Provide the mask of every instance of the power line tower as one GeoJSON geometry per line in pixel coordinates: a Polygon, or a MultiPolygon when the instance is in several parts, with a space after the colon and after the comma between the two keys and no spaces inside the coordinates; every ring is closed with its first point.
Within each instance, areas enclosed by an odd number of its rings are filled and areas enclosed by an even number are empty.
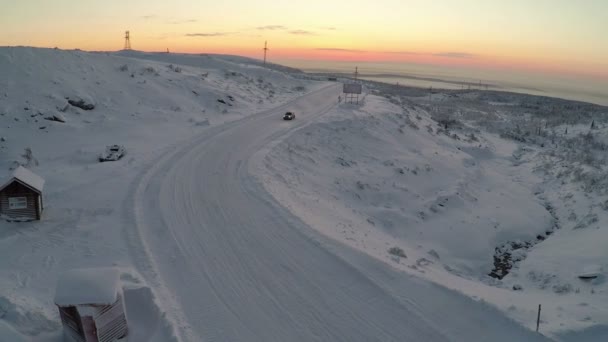
{"type": "Polygon", "coordinates": [[[125,41],[124,50],[131,50],[130,37],[130,33],[131,32],[127,31],[125,33],[125,41]]]}
{"type": "Polygon", "coordinates": [[[266,65],[267,53],[268,49],[269,50],[267,46],[267,41],[265,41],[265,45],[263,51],[264,49],[264,66],[266,65]]]}

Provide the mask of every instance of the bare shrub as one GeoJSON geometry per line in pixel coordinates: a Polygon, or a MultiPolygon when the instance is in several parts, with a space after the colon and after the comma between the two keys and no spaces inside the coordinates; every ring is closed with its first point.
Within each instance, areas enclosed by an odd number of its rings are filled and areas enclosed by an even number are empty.
{"type": "Polygon", "coordinates": [[[403,249],[400,248],[395,246],[388,249],[388,253],[395,256],[402,258],[407,258],[407,257],[403,249]]]}

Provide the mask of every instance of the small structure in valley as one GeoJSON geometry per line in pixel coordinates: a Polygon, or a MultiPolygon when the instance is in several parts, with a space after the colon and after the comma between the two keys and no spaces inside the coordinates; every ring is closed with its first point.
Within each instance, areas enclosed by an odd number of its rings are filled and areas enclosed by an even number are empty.
{"type": "Polygon", "coordinates": [[[14,172],[10,180],[0,187],[0,215],[1,215],[13,220],[40,220],[43,208],[42,195],[45,180],[22,166],[19,166],[14,172]]]}
{"type": "Polygon", "coordinates": [[[124,303],[119,271],[114,268],[90,268],[88,269],[76,269],[65,272],[59,279],[56,290],[55,303],[58,306],[63,327],[65,342],[111,342],[125,337],[128,332],[127,320],[124,303]]]}

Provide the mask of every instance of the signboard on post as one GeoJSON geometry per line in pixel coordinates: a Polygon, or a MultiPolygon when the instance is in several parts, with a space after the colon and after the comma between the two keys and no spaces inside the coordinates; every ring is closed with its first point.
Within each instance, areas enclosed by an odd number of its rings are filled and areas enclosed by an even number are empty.
{"type": "Polygon", "coordinates": [[[362,85],[360,84],[344,84],[343,87],[343,92],[346,94],[361,94],[362,92],[362,85]]]}
{"type": "Polygon", "coordinates": [[[353,103],[355,100],[358,105],[359,101],[359,95],[362,94],[362,85],[357,83],[345,84],[347,83],[343,84],[343,92],[345,95],[345,102],[348,102],[353,103]]]}

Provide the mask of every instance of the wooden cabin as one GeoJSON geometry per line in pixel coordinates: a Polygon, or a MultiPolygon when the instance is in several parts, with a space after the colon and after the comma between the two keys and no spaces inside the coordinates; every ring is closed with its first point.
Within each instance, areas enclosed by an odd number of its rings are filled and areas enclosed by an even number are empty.
{"type": "Polygon", "coordinates": [[[66,272],[59,279],[56,290],[55,303],[58,307],[63,326],[64,342],[112,342],[124,338],[128,332],[127,320],[119,271],[114,268],[92,268],[88,269],[77,269],[66,272]]]}
{"type": "Polygon", "coordinates": [[[40,220],[43,208],[42,194],[45,180],[24,167],[19,166],[14,172],[10,180],[0,187],[0,215],[4,216],[10,219],[19,220],[40,220]]]}

